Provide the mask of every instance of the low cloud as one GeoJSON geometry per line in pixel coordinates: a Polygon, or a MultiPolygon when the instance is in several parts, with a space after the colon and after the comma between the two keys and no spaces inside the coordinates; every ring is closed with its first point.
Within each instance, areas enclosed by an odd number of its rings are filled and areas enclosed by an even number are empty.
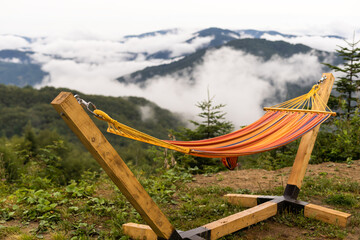
{"type": "Polygon", "coordinates": [[[17,36],[9,35],[0,35],[0,50],[9,49],[23,49],[29,47],[29,43],[23,38],[17,36]]]}
{"type": "MultiPolygon", "coordinates": [[[[208,51],[201,62],[190,73],[185,71],[180,74],[176,74],[153,78],[148,80],[145,88],[141,88],[137,85],[119,83],[116,78],[147,67],[164,63],[164,60],[147,60],[143,52],[153,53],[163,50],[171,50],[173,55],[193,52],[211,40],[211,38],[200,38],[190,44],[183,42],[192,35],[186,32],[176,33],[172,32],[165,35],[156,35],[150,38],[138,39],[101,40],[94,38],[87,40],[82,38],[62,39],[43,38],[33,42],[32,47],[37,53],[33,55],[34,60],[43,64],[42,70],[49,72],[50,77],[46,78],[38,87],[49,85],[57,87],[65,87],[78,90],[85,93],[112,96],[139,96],[154,102],[160,106],[181,114],[186,119],[195,119],[199,111],[195,104],[207,98],[207,88],[214,97],[215,104],[226,104],[227,119],[233,122],[237,127],[253,122],[263,114],[262,105],[265,99],[272,98],[277,91],[286,96],[286,83],[311,84],[300,81],[311,78],[315,84],[322,72],[322,67],[317,58],[313,53],[295,55],[289,58],[283,58],[275,56],[266,62],[261,58],[230,48],[225,47],[208,51]],[[135,59],[128,60],[132,52],[138,53],[135,59]]],[[[149,109],[145,108],[140,110],[145,121],[152,114],[149,109]]]]}
{"type": "MultiPolygon", "coordinates": [[[[274,57],[268,61],[264,62],[261,58],[251,55],[229,48],[222,48],[208,52],[205,56],[202,64],[196,66],[192,76],[196,79],[195,83],[188,82],[191,76],[185,76],[173,75],[162,77],[157,77],[150,80],[143,91],[142,96],[152,101],[165,108],[182,113],[190,113],[193,117],[200,111],[194,104],[207,98],[207,89],[209,89],[211,96],[215,96],[214,100],[216,104],[222,103],[227,105],[225,109],[228,119],[238,126],[251,123],[263,114],[261,106],[264,100],[273,97],[276,91],[286,94],[285,86],[287,82],[297,83],[302,79],[312,79],[315,84],[321,73],[321,66],[316,57],[311,54],[298,54],[286,59],[278,57],[274,57]],[[270,79],[274,84],[270,84],[270,79]]],[[[299,84],[312,84],[302,82],[299,84]]]]}
{"type": "MultiPolygon", "coordinates": [[[[52,37],[46,38],[38,38],[31,46],[34,51],[46,55],[52,55],[58,58],[72,59],[79,62],[86,63],[94,63],[99,64],[111,61],[126,61],[129,59],[133,59],[134,56],[138,58],[145,58],[145,53],[150,55],[160,51],[171,51],[171,57],[175,57],[194,52],[198,49],[207,45],[213,38],[210,37],[199,38],[189,44],[185,41],[193,36],[190,32],[182,31],[177,31],[175,32],[170,32],[167,34],[155,34],[155,35],[142,38],[121,38],[117,40],[103,40],[94,38],[90,39],[76,38],[56,38],[52,37]]],[[[151,61],[159,64],[158,60],[151,61]]]]}
{"type": "MultiPolygon", "coordinates": [[[[41,87],[45,85],[49,85],[57,87],[65,87],[78,90],[87,93],[101,94],[104,95],[120,96],[123,91],[121,86],[115,79],[119,76],[124,75],[145,67],[149,65],[149,62],[138,61],[116,62],[111,62],[100,64],[79,63],[73,60],[62,60],[52,59],[43,65],[42,70],[50,73],[50,78],[48,78],[36,87],[41,87]]],[[[131,95],[130,93],[125,95],[131,95]]]]}
{"type": "Polygon", "coordinates": [[[18,58],[0,58],[0,62],[16,63],[21,63],[21,60],[18,58]]]}
{"type": "Polygon", "coordinates": [[[337,45],[342,45],[344,44],[344,40],[337,38],[330,37],[314,36],[300,36],[289,38],[284,37],[280,35],[275,35],[265,34],[260,38],[263,38],[270,41],[285,41],[294,44],[303,44],[308,46],[312,48],[324,51],[335,52],[336,49],[338,49],[337,45]]]}
{"type": "MultiPolygon", "coordinates": [[[[84,92],[84,93],[117,96],[139,96],[154,102],[162,107],[181,114],[187,119],[194,119],[199,112],[196,103],[207,98],[207,88],[214,97],[214,104],[226,104],[227,118],[237,126],[248,124],[254,121],[263,114],[262,107],[264,99],[273,97],[277,90],[286,96],[286,90],[285,86],[287,82],[297,83],[301,80],[312,79],[314,84],[319,79],[321,72],[321,65],[313,54],[298,54],[288,58],[283,58],[276,56],[265,62],[261,58],[229,48],[222,48],[210,51],[204,56],[203,62],[195,67],[192,75],[170,75],[149,79],[145,88],[141,88],[137,85],[132,84],[128,85],[120,83],[114,80],[121,73],[117,69],[137,68],[140,63],[126,62],[104,64],[100,66],[83,63],[78,63],[72,60],[52,60],[44,65],[43,69],[51,73],[51,79],[42,85],[51,85],[57,87],[66,87],[84,92]],[[196,82],[189,81],[192,76],[196,82]]],[[[144,108],[142,112],[145,119],[151,115],[150,109],[144,108]]],[[[302,82],[299,84],[310,84],[302,82]]]]}
{"type": "Polygon", "coordinates": [[[155,117],[155,113],[153,107],[149,105],[144,105],[146,106],[140,106],[140,110],[141,116],[142,121],[152,120],[156,119],[155,117]]]}

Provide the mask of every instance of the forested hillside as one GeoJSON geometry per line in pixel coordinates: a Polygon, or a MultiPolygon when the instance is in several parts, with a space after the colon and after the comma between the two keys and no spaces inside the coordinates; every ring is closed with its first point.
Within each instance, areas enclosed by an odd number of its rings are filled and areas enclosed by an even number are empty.
{"type": "MultiPolygon", "coordinates": [[[[100,109],[106,112],[115,119],[127,125],[157,137],[167,139],[167,135],[170,129],[175,129],[184,124],[176,115],[142,98],[134,97],[109,97],[83,94],[69,89],[58,89],[51,87],[46,87],[39,90],[29,87],[22,88],[11,86],[0,85],[0,144],[9,155],[5,154],[5,162],[10,161],[17,173],[7,173],[9,179],[18,178],[20,164],[26,166],[32,157],[38,158],[41,151],[49,146],[60,152],[62,160],[57,163],[64,173],[68,171],[68,176],[64,179],[65,183],[70,179],[79,177],[79,173],[88,169],[99,170],[99,167],[86,151],[82,145],[49,103],[62,91],[66,91],[78,94],[84,99],[93,103],[100,109]],[[24,159],[16,155],[22,152],[29,156],[24,159]]],[[[134,141],[106,133],[107,124],[93,117],[96,123],[116,149],[121,152],[127,162],[132,162],[148,168],[153,165],[153,161],[146,150],[149,146],[134,141]]]]}
{"type": "MultiPolygon", "coordinates": [[[[0,126],[2,126],[0,130],[0,135],[10,137],[17,135],[21,135],[25,125],[29,123],[36,129],[41,130],[47,129],[54,130],[70,139],[73,138],[69,131],[50,103],[61,91],[66,91],[78,94],[87,101],[91,101],[100,109],[106,112],[123,123],[134,127],[140,130],[161,138],[166,138],[169,129],[175,129],[182,124],[181,120],[168,110],[162,109],[145,99],[136,97],[109,97],[83,94],[73,90],[65,89],[59,89],[51,87],[46,87],[39,90],[29,87],[22,88],[11,86],[0,85],[0,126]]],[[[101,121],[99,125],[105,125],[101,121]]]]}

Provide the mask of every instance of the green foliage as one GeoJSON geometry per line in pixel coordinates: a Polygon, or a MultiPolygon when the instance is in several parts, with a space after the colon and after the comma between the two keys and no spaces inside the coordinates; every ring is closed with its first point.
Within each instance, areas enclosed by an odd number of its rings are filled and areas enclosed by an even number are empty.
{"type": "Polygon", "coordinates": [[[20,214],[24,222],[25,221],[39,221],[39,225],[36,232],[42,232],[48,230],[49,228],[54,229],[56,225],[60,220],[60,214],[56,207],[57,207],[59,203],[56,203],[64,196],[59,192],[40,190],[35,190],[29,189],[21,188],[14,193],[17,197],[17,201],[19,204],[23,204],[27,206],[26,209],[19,209],[20,214]]]}
{"type": "Polygon", "coordinates": [[[182,140],[198,140],[211,138],[223,135],[232,131],[233,129],[233,124],[225,119],[226,112],[225,114],[221,109],[226,106],[224,104],[214,105],[213,101],[214,97],[210,98],[208,91],[208,97],[207,99],[197,103],[196,106],[202,111],[198,115],[203,121],[199,122],[191,120],[190,122],[195,125],[195,129],[193,130],[185,128],[182,132],[178,133],[178,134],[182,140]]]}
{"type": "Polygon", "coordinates": [[[89,153],[85,153],[73,144],[66,142],[57,134],[48,130],[41,131],[37,133],[32,128],[27,127],[25,131],[25,137],[13,137],[12,139],[0,138],[0,175],[1,179],[11,182],[17,181],[21,179],[24,184],[29,188],[42,188],[44,182],[51,182],[55,184],[64,184],[73,179],[79,179],[82,173],[88,170],[95,171],[99,171],[99,167],[95,160],[91,157],[89,153]],[[35,177],[25,181],[31,175],[35,177]]]}
{"type": "Polygon", "coordinates": [[[73,240],[84,239],[85,235],[87,237],[92,237],[98,234],[95,228],[94,229],[94,224],[90,224],[82,222],[77,222],[79,223],[74,223],[72,226],[73,230],[71,236],[72,234],[72,236],[71,240],[73,240]]]}
{"type": "Polygon", "coordinates": [[[274,170],[278,169],[292,165],[296,155],[299,143],[299,140],[293,142],[281,147],[277,149],[253,155],[240,157],[240,165],[244,168],[259,168],[269,170],[274,170]]]}
{"type": "Polygon", "coordinates": [[[355,160],[360,159],[360,112],[357,108],[349,119],[345,118],[337,118],[329,124],[325,124],[322,127],[324,130],[320,132],[318,136],[317,141],[314,148],[312,162],[315,163],[319,163],[328,161],[341,162],[355,160]]]}
{"type": "MultiPolygon", "coordinates": [[[[57,184],[65,184],[72,179],[78,180],[82,173],[87,170],[98,171],[100,167],[70,130],[49,103],[62,91],[71,91],[67,89],[57,89],[48,87],[37,90],[30,87],[19,88],[14,86],[5,86],[0,84],[0,126],[4,126],[0,130],[0,154],[0,178],[9,181],[20,179],[22,173],[27,174],[34,174],[39,177],[48,179],[57,184]]],[[[101,109],[108,113],[114,118],[125,124],[159,138],[167,138],[168,129],[176,129],[181,123],[175,115],[142,98],[134,97],[119,98],[80,94],[82,98],[97,104],[96,105],[101,109]],[[152,110],[153,116],[144,116],[141,109],[145,107],[152,110]]],[[[150,174],[157,168],[154,161],[146,150],[147,145],[110,134],[106,134],[107,138],[122,155],[126,161],[150,174]]],[[[99,125],[99,129],[106,129],[106,122],[94,119],[95,123],[99,125]]],[[[73,90],[74,94],[79,93],[73,90]]]]}
{"type": "Polygon", "coordinates": [[[326,203],[334,205],[347,206],[351,207],[356,205],[359,201],[356,198],[356,197],[351,194],[333,194],[329,196],[325,199],[325,201],[326,203]]]}
{"type": "Polygon", "coordinates": [[[11,226],[7,227],[0,225],[0,237],[1,239],[5,239],[8,235],[12,235],[16,234],[20,232],[20,227],[15,226],[11,226]]]}
{"type": "Polygon", "coordinates": [[[274,220],[279,223],[283,224],[289,227],[300,227],[304,229],[310,230],[305,235],[307,240],[309,236],[310,237],[315,237],[315,239],[333,238],[342,239],[347,236],[347,231],[337,226],[329,224],[312,219],[306,217],[301,213],[298,214],[286,212],[282,214],[274,216],[274,220]]]}
{"type": "MultiPolygon", "coordinates": [[[[51,101],[62,91],[72,92],[74,94],[79,94],[82,98],[92,102],[100,109],[106,112],[115,119],[127,125],[154,136],[161,138],[167,138],[168,129],[175,129],[183,123],[177,117],[167,110],[161,108],[143,98],[133,97],[109,97],[83,94],[73,90],[65,89],[58,89],[51,87],[46,87],[39,90],[28,87],[21,88],[13,86],[7,86],[0,84],[0,126],[5,126],[0,129],[0,136],[4,136],[10,138],[16,135],[21,136],[25,126],[30,122],[35,131],[52,129],[51,130],[62,134],[64,138],[74,143],[79,143],[76,137],[69,129],[50,104],[51,101]],[[145,106],[152,110],[152,116],[146,118],[143,114],[141,110],[145,106]]],[[[132,142],[110,134],[107,136],[114,146],[120,147],[129,145],[132,142]]],[[[106,123],[96,119],[94,121],[102,127],[106,129],[106,123]]]]}
{"type": "MultiPolygon", "coordinates": [[[[190,122],[195,126],[195,129],[183,128],[177,132],[173,131],[172,134],[184,141],[190,140],[198,140],[216,137],[229,133],[233,130],[233,124],[230,122],[225,120],[226,113],[222,112],[222,108],[226,106],[224,104],[214,105],[213,101],[214,97],[210,98],[209,91],[208,94],[208,98],[202,101],[197,103],[196,107],[200,108],[200,112],[198,115],[202,120],[199,122],[191,120],[190,122]]],[[[183,157],[183,161],[179,161],[181,165],[185,167],[185,168],[190,167],[192,168],[197,167],[200,169],[199,173],[203,173],[205,169],[209,170],[209,167],[205,166],[211,166],[215,168],[209,171],[214,172],[217,167],[216,167],[219,163],[218,159],[205,158],[197,157],[183,157]]]]}
{"type": "Polygon", "coordinates": [[[99,216],[107,216],[111,214],[115,209],[114,202],[103,198],[95,197],[90,197],[88,201],[86,203],[86,210],[90,212],[96,213],[99,216]]]}
{"type": "Polygon", "coordinates": [[[187,170],[178,166],[175,167],[168,170],[163,170],[164,172],[159,176],[152,176],[142,179],[141,178],[141,182],[144,187],[150,195],[156,202],[163,203],[175,204],[176,203],[173,199],[173,195],[177,192],[178,188],[177,182],[178,183],[190,182],[192,179],[192,175],[189,173],[195,169],[189,169],[187,170]]]}
{"type": "MultiPolygon", "coordinates": [[[[22,234],[26,239],[36,239],[47,232],[54,239],[128,239],[121,230],[121,225],[127,222],[145,223],[142,218],[119,191],[114,189],[107,176],[86,171],[81,177],[81,181],[72,181],[65,186],[60,186],[45,180],[42,189],[29,189],[24,187],[24,183],[14,183],[15,191],[9,191],[6,196],[0,204],[0,212],[11,216],[0,220],[7,221],[20,221],[24,223],[36,223],[31,235],[23,233],[21,228],[8,229],[5,236],[10,236],[22,234]],[[103,194],[110,190],[112,194],[103,194]]],[[[226,203],[222,196],[228,193],[257,194],[264,194],[264,192],[252,192],[246,189],[239,189],[235,190],[228,187],[213,186],[201,187],[189,187],[186,183],[192,180],[192,173],[195,169],[184,169],[177,166],[167,170],[159,168],[158,173],[149,178],[142,171],[134,171],[148,192],[176,228],[183,230],[189,230],[226,216],[236,213],[244,209],[226,203]]],[[[304,182],[300,197],[314,198],[335,206],[339,208],[360,209],[358,196],[360,188],[358,183],[348,179],[329,178],[328,174],[324,172],[315,177],[307,177],[304,182]]],[[[292,228],[301,228],[305,236],[311,238],[344,238],[351,229],[343,229],[298,215],[290,214],[283,214],[275,217],[262,224],[252,227],[262,229],[267,222],[274,222],[284,224],[292,228]]],[[[274,195],[281,194],[283,190],[274,189],[266,193],[274,195]]],[[[357,226],[359,217],[358,213],[354,212],[353,226],[357,226]]],[[[228,238],[240,238],[244,233],[236,233],[228,238]]],[[[23,180],[30,181],[31,176],[23,180]]],[[[0,237],[3,232],[0,225],[0,237]]],[[[0,188],[1,192],[6,190],[0,188]]]]}
{"type": "Polygon", "coordinates": [[[345,114],[347,119],[350,117],[359,104],[357,94],[360,90],[360,79],[358,74],[360,73],[360,48],[356,46],[360,41],[355,42],[355,34],[352,42],[345,41],[347,45],[346,47],[340,46],[338,50],[336,50],[340,57],[342,57],[344,61],[343,66],[337,66],[329,64],[324,64],[337,72],[343,73],[340,77],[335,83],[336,89],[340,95],[338,97],[339,100],[346,100],[345,114]]]}
{"type": "Polygon", "coordinates": [[[13,146],[10,145],[5,138],[0,138],[0,177],[1,181],[6,180],[10,182],[11,182],[19,178],[21,171],[22,162],[17,156],[14,150],[13,146]]]}
{"type": "Polygon", "coordinates": [[[68,195],[72,197],[80,198],[89,196],[93,194],[94,192],[94,186],[90,185],[85,181],[80,181],[79,183],[75,182],[77,181],[71,180],[69,185],[66,186],[65,190],[68,195]]]}

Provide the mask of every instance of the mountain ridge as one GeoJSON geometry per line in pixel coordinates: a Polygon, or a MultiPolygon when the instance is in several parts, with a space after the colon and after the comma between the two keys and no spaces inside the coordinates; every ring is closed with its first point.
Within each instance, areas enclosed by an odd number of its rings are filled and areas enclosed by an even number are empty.
{"type": "MultiPolygon", "coordinates": [[[[167,69],[174,68],[170,71],[174,71],[185,68],[180,66],[176,67],[172,65],[162,64],[176,61],[187,66],[191,66],[185,62],[187,61],[191,62],[191,58],[201,57],[206,51],[206,49],[224,46],[231,46],[230,42],[240,40],[249,37],[256,43],[256,39],[260,39],[266,35],[277,36],[288,39],[292,39],[300,35],[284,34],[277,31],[264,31],[251,29],[237,30],[224,29],[212,27],[193,32],[180,38],[174,42],[174,45],[158,46],[154,49],[148,48],[136,48],[122,49],[120,53],[115,51],[107,53],[102,57],[95,58],[94,62],[83,62],[92,57],[103,53],[99,52],[92,53],[88,58],[87,55],[76,56],[76,50],[71,48],[73,42],[74,48],[79,45],[78,40],[68,41],[59,41],[66,48],[59,48],[59,52],[55,52],[51,47],[47,49],[47,44],[52,44],[43,37],[34,37],[30,38],[25,36],[11,35],[27,42],[26,47],[19,47],[15,49],[6,49],[0,50],[0,83],[21,86],[29,85],[34,86],[42,83],[45,77],[52,81],[55,77],[48,68],[42,67],[52,60],[65,62],[72,61],[76,64],[91,64],[94,66],[104,64],[101,62],[96,62],[108,59],[115,62],[124,62],[135,63],[139,61],[144,62],[135,68],[128,74],[119,74],[116,78],[123,82],[127,82],[131,78],[131,74],[136,74],[142,71],[145,73],[152,70],[157,71],[155,66],[166,66],[167,69]],[[186,61],[177,61],[181,58],[186,58],[186,61]],[[36,44],[37,48],[32,48],[32,44],[36,44]],[[183,48],[188,50],[176,51],[183,48]],[[127,81],[124,81],[123,77],[127,77],[127,81]],[[42,49],[42,52],[38,52],[37,49],[42,49]]],[[[135,39],[135,46],[137,40],[144,39],[148,41],[157,36],[174,36],[183,33],[178,29],[167,29],[135,35],[130,35],[124,36],[121,42],[125,44],[135,39]]],[[[101,40],[91,40],[89,47],[95,46],[101,50],[102,44],[101,40]]],[[[107,43],[112,44],[116,44],[120,41],[112,41],[108,42],[104,41],[104,49],[107,49],[107,43]]],[[[340,36],[330,35],[324,37],[329,37],[339,39],[344,39],[340,36]]],[[[141,76],[140,81],[143,80],[141,76]]]]}
{"type": "Polygon", "coordinates": [[[326,52],[323,51],[315,50],[303,44],[291,44],[284,41],[270,41],[263,39],[236,39],[218,47],[208,48],[199,50],[192,54],[188,55],[177,61],[166,64],[156,66],[146,67],[145,69],[137,71],[127,75],[116,78],[117,81],[127,84],[131,83],[134,84],[139,84],[143,86],[145,81],[155,76],[163,76],[167,74],[173,74],[174,72],[189,68],[193,68],[195,64],[201,62],[204,55],[208,51],[225,47],[231,47],[237,50],[241,50],[248,54],[251,54],[262,58],[266,61],[275,55],[286,58],[298,53],[307,53],[311,51],[315,51],[323,61],[322,55],[326,52]]]}

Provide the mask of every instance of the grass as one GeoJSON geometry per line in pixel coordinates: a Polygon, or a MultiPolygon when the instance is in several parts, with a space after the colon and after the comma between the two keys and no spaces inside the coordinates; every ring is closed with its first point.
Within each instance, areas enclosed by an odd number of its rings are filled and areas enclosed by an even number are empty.
{"type": "MultiPolygon", "coordinates": [[[[41,189],[30,189],[13,185],[9,188],[0,188],[2,199],[0,203],[1,222],[6,223],[11,223],[12,227],[0,226],[0,239],[15,237],[19,239],[37,239],[41,238],[57,240],[66,239],[127,239],[121,229],[121,225],[127,222],[145,223],[141,217],[130,205],[125,198],[110,181],[106,175],[102,174],[99,178],[86,176],[79,182],[72,181],[65,187],[55,187],[49,184],[41,189]],[[27,224],[32,227],[25,231],[20,227],[27,224]]],[[[147,178],[140,173],[136,173],[143,185],[175,227],[181,230],[188,230],[243,210],[241,207],[231,205],[225,202],[222,196],[228,193],[282,195],[283,188],[276,188],[266,191],[253,192],[247,189],[232,189],[228,187],[209,186],[205,187],[189,188],[186,183],[192,180],[191,174],[173,169],[158,176],[147,178]]],[[[272,230],[276,224],[302,232],[296,239],[319,239],[323,238],[342,239],[349,234],[359,234],[360,216],[360,200],[359,196],[360,188],[359,184],[348,179],[330,178],[325,172],[313,177],[306,177],[300,195],[300,199],[308,201],[316,200],[333,208],[354,214],[348,228],[343,229],[298,215],[289,213],[278,215],[266,221],[257,224],[248,229],[229,235],[225,239],[243,239],[255,229],[263,234],[261,239],[286,239],[283,232],[277,235],[272,230]]]]}
{"type": "Polygon", "coordinates": [[[4,239],[6,237],[10,235],[14,235],[20,233],[20,227],[16,226],[11,226],[7,227],[2,225],[0,225],[0,239],[4,239]]]}

